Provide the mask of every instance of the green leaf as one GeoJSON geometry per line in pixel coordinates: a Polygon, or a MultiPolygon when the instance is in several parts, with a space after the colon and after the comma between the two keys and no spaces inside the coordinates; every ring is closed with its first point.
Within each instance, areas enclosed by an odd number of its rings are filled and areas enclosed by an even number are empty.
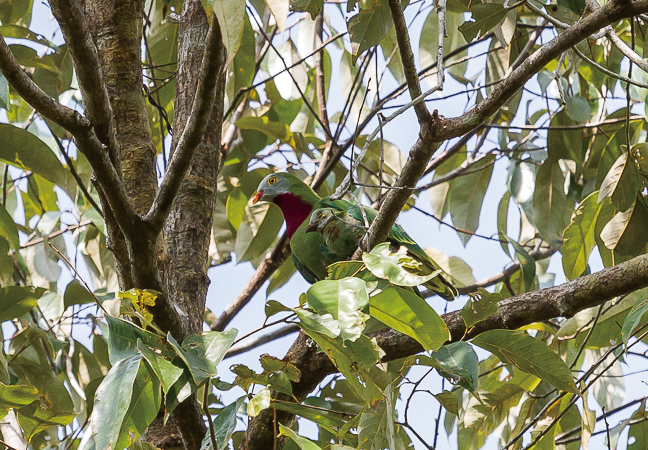
{"type": "Polygon", "coordinates": [[[185,369],[168,360],[145,345],[139,338],[136,345],[138,350],[146,360],[157,376],[160,381],[165,394],[168,394],[170,389],[182,375],[185,369]]]}
{"type": "Polygon", "coordinates": [[[267,318],[272,316],[281,312],[288,312],[293,310],[285,306],[279,302],[274,300],[268,300],[265,305],[265,314],[267,318]]]}
{"type": "Polygon", "coordinates": [[[322,450],[319,446],[308,439],[304,437],[299,436],[292,430],[279,423],[280,431],[279,435],[287,436],[290,440],[294,442],[300,450],[322,450]]]}
{"type": "Polygon", "coordinates": [[[628,443],[627,450],[642,450],[648,447],[648,419],[648,412],[646,412],[645,399],[640,403],[640,407],[632,414],[631,420],[635,421],[637,422],[629,427],[628,438],[628,443]]]}
{"type": "Polygon", "coordinates": [[[450,337],[447,326],[432,307],[427,304],[421,297],[407,290],[394,286],[389,286],[380,293],[370,298],[369,302],[370,308],[370,315],[394,329],[415,339],[427,350],[438,350],[450,337]]]}
{"type": "Polygon", "coordinates": [[[123,448],[128,446],[136,440],[139,436],[143,434],[159,413],[162,399],[160,388],[160,382],[154,372],[145,364],[140,364],[138,372],[133,384],[132,390],[133,394],[127,411],[124,417],[116,446],[116,448],[123,448]]]}
{"type": "Polygon", "coordinates": [[[421,365],[433,367],[438,371],[441,376],[473,393],[476,391],[477,387],[479,372],[479,360],[474,350],[471,345],[464,341],[460,341],[442,347],[430,356],[424,355],[417,355],[409,357],[404,363],[404,367],[409,367],[415,365],[421,365]]]}
{"type": "Polygon", "coordinates": [[[311,331],[322,334],[330,338],[334,338],[340,335],[341,331],[339,322],[329,313],[322,315],[317,314],[313,312],[299,308],[293,309],[300,321],[299,325],[306,331],[311,331]]]}
{"type": "Polygon", "coordinates": [[[361,9],[359,13],[351,17],[347,25],[351,40],[351,45],[353,52],[353,64],[355,65],[358,56],[368,49],[378,44],[387,34],[391,28],[393,23],[389,6],[387,0],[378,0],[371,3],[372,9],[361,9]]]}
{"type": "Polygon", "coordinates": [[[375,341],[363,336],[355,341],[343,341],[340,337],[334,338],[305,329],[306,333],[313,339],[332,361],[356,392],[366,403],[372,404],[384,397],[378,380],[374,379],[374,369],[381,373],[379,369],[374,367],[383,353],[377,345],[375,341]]]}
{"type": "Polygon", "coordinates": [[[367,316],[360,310],[368,304],[369,300],[365,282],[358,278],[344,278],[340,280],[324,280],[316,283],[306,292],[307,304],[320,315],[330,313],[334,319],[339,322],[341,336],[345,340],[356,340],[362,333],[367,316]]]}
{"type": "Polygon", "coordinates": [[[255,417],[263,410],[269,407],[271,403],[271,394],[270,389],[266,388],[261,391],[255,395],[249,402],[247,406],[247,412],[250,417],[255,417]]]}
{"type": "Polygon", "coordinates": [[[508,12],[501,4],[491,3],[481,3],[472,6],[472,10],[471,10],[474,22],[466,22],[457,28],[463,35],[467,42],[471,42],[479,35],[483,35],[499,24],[504,18],[508,12]]]}
{"type": "Polygon", "coordinates": [[[227,198],[226,208],[227,218],[236,231],[238,229],[245,214],[245,209],[249,201],[242,188],[235,188],[229,195],[227,198]]]}
{"type": "Polygon", "coordinates": [[[414,270],[418,267],[418,263],[414,259],[407,255],[407,249],[401,246],[395,254],[391,252],[389,243],[382,243],[373,248],[370,253],[363,253],[362,260],[369,270],[377,277],[388,280],[392,283],[401,286],[407,286],[411,287],[420,285],[427,282],[439,274],[441,271],[436,271],[428,275],[422,276],[416,275],[405,268],[414,270]]]}
{"type": "Polygon", "coordinates": [[[308,12],[311,16],[312,20],[315,20],[322,10],[323,6],[323,0],[290,0],[290,7],[293,12],[308,12]]]}
{"type": "Polygon", "coordinates": [[[603,206],[597,199],[598,193],[595,191],[582,201],[572,215],[571,222],[565,230],[563,237],[563,244],[561,248],[563,269],[567,279],[571,280],[576,278],[584,273],[588,265],[590,255],[596,245],[595,234],[596,221],[603,206]]]}
{"type": "Polygon", "coordinates": [[[576,394],[580,394],[572,377],[571,372],[563,360],[543,342],[534,338],[522,331],[500,330],[490,330],[479,335],[473,339],[472,343],[494,354],[504,363],[510,363],[523,371],[536,376],[554,385],[558,389],[576,394]]]}
{"type": "Polygon", "coordinates": [[[482,321],[491,315],[497,312],[498,308],[497,304],[504,298],[500,293],[491,293],[480,287],[477,294],[472,294],[462,309],[461,314],[467,328],[471,327],[477,323],[482,321]]]}
{"type": "Polygon", "coordinates": [[[591,115],[591,110],[588,101],[583,98],[579,96],[566,96],[565,98],[567,115],[573,120],[577,122],[586,123],[589,119],[591,115]]]}
{"type": "Polygon", "coordinates": [[[539,169],[536,176],[535,189],[533,196],[533,204],[535,224],[543,238],[553,242],[558,241],[562,238],[564,230],[568,224],[572,209],[566,197],[564,190],[565,178],[559,164],[549,161],[543,164],[539,169]]]}
{"type": "Polygon", "coordinates": [[[257,203],[259,204],[246,206],[243,220],[240,225],[236,237],[235,251],[238,263],[253,260],[265,253],[270,246],[275,240],[283,222],[283,217],[281,211],[276,207],[268,203],[257,203]]]}
{"type": "Polygon", "coordinates": [[[445,390],[439,394],[433,394],[434,396],[445,409],[456,416],[459,416],[459,401],[455,395],[449,391],[445,390]]]}
{"type": "Polygon", "coordinates": [[[209,7],[205,5],[207,3],[215,13],[219,24],[223,42],[227,51],[227,59],[225,66],[229,65],[234,58],[241,44],[246,16],[245,11],[245,3],[238,0],[201,0],[210,19],[209,7]]]}
{"type": "Polygon", "coordinates": [[[5,237],[10,244],[13,250],[18,250],[20,246],[18,231],[17,227],[13,219],[4,206],[0,204],[0,236],[5,237]]]}
{"type": "Polygon", "coordinates": [[[117,361],[110,370],[97,389],[95,396],[95,401],[91,421],[93,433],[97,448],[107,449],[112,448],[117,448],[117,443],[120,437],[120,430],[130,407],[133,394],[133,389],[140,365],[142,357],[139,353],[125,359],[117,361]]]}
{"type": "Polygon", "coordinates": [[[9,109],[9,85],[5,77],[0,72],[0,108],[9,109]]]}
{"type": "Polygon", "coordinates": [[[77,185],[70,173],[61,163],[58,158],[52,151],[49,146],[29,131],[7,124],[0,123],[0,134],[2,138],[2,146],[0,146],[0,160],[22,169],[31,171],[66,190],[73,197],[76,193],[77,185]]]}
{"type": "Polygon", "coordinates": [[[623,341],[627,345],[628,340],[632,335],[637,327],[641,322],[648,309],[648,297],[642,296],[637,301],[623,323],[621,334],[623,341]]]}
{"type": "Polygon", "coordinates": [[[30,404],[39,399],[38,390],[33,386],[18,385],[12,386],[7,386],[0,382],[0,416],[3,418],[11,408],[19,408],[30,404]]]}
{"type": "Polygon", "coordinates": [[[489,154],[481,159],[479,162],[471,166],[467,175],[463,175],[455,179],[452,188],[452,193],[450,198],[449,209],[453,223],[457,228],[470,232],[466,233],[457,232],[459,237],[465,246],[479,225],[479,218],[484,198],[492,175],[495,158],[494,154],[489,154]]]}
{"type": "Polygon", "coordinates": [[[637,200],[632,204],[628,210],[618,212],[614,216],[603,228],[600,237],[605,246],[609,249],[624,255],[635,256],[643,252],[644,247],[648,241],[648,233],[646,233],[646,223],[648,223],[648,209],[645,205],[642,197],[637,197],[637,200]]]}
{"type": "Polygon", "coordinates": [[[235,124],[240,128],[246,130],[255,130],[266,134],[273,142],[278,140],[282,143],[286,143],[294,147],[295,145],[293,134],[287,124],[271,121],[269,117],[265,116],[260,117],[248,116],[239,119],[235,124]]]}
{"type": "Polygon", "coordinates": [[[611,198],[613,203],[619,210],[624,211],[628,209],[636,199],[638,193],[641,188],[641,184],[636,164],[628,152],[624,152],[616,160],[608,172],[601,185],[598,197],[598,202],[607,197],[611,198]]]}
{"type": "Polygon", "coordinates": [[[213,427],[217,445],[218,445],[217,449],[213,449],[210,432],[208,429],[200,450],[224,450],[229,449],[229,442],[235,430],[237,423],[237,414],[241,407],[245,403],[246,396],[242,396],[235,401],[224,408],[213,421],[213,427]]]}
{"type": "Polygon", "coordinates": [[[535,279],[536,269],[535,261],[521,245],[515,241],[509,238],[508,240],[515,250],[515,259],[519,262],[523,277],[525,292],[532,290],[535,279]]]}
{"type": "Polygon", "coordinates": [[[201,335],[192,334],[184,340],[181,347],[169,332],[167,335],[167,339],[170,345],[175,349],[176,353],[185,363],[189,369],[196,385],[200,386],[204,381],[217,375],[217,366],[224,356],[226,352],[231,346],[238,332],[235,328],[224,332],[206,332],[201,335]]]}
{"type": "Polygon", "coordinates": [[[161,351],[161,355],[171,358],[175,355],[173,352],[166,344],[162,337],[141,329],[132,323],[106,314],[105,318],[108,324],[108,335],[107,339],[110,359],[110,363],[114,365],[120,360],[123,360],[133,356],[141,356],[137,348],[139,339],[148,347],[161,351]]]}
{"type": "Polygon", "coordinates": [[[28,313],[37,304],[37,300],[47,291],[43,288],[38,288],[31,286],[25,286],[23,287],[15,286],[0,288],[0,322],[14,319],[28,313]]]}
{"type": "Polygon", "coordinates": [[[339,413],[334,411],[326,411],[321,408],[316,409],[308,406],[290,402],[279,401],[275,401],[274,406],[277,410],[289,412],[318,424],[319,426],[326,427],[330,429],[342,427],[346,422],[344,419],[345,415],[339,413]]]}
{"type": "Polygon", "coordinates": [[[64,306],[66,309],[72,305],[93,303],[95,300],[91,293],[82,285],[80,281],[74,279],[67,285],[64,296],[64,306]]]}
{"type": "Polygon", "coordinates": [[[498,206],[497,219],[498,233],[500,237],[500,245],[504,252],[510,257],[511,257],[510,251],[506,240],[508,225],[508,213],[511,195],[507,190],[504,194],[498,206]]]}

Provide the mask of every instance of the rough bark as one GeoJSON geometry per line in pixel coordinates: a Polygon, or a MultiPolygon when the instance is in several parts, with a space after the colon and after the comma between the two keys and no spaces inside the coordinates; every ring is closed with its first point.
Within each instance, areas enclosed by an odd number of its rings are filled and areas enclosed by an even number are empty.
{"type": "Polygon", "coordinates": [[[91,32],[97,47],[104,84],[107,90],[114,117],[116,137],[116,158],[112,162],[120,171],[129,197],[138,213],[143,214],[147,212],[153,200],[157,187],[157,176],[155,164],[156,151],[151,138],[148,113],[142,87],[143,83],[141,60],[141,47],[144,12],[144,0],[121,1],[101,0],[86,1],[86,15],[91,32]]]}

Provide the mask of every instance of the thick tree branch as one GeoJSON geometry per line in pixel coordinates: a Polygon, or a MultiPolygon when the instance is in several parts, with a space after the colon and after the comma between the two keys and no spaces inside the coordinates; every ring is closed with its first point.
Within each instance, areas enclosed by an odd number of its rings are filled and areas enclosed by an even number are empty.
{"type": "Polygon", "coordinates": [[[26,73],[15,58],[1,33],[0,34],[0,70],[11,86],[17,91],[20,96],[40,114],[56,123],[74,135],[84,133],[89,133],[91,126],[90,122],[84,117],[76,111],[61,104],[43,91],[26,73]]]}
{"type": "Polygon", "coordinates": [[[209,122],[214,101],[216,89],[223,70],[223,63],[221,59],[223,48],[221,29],[216,15],[212,13],[212,24],[207,35],[206,49],[201,68],[202,77],[195,95],[191,114],[179,140],[168,166],[167,172],[153,203],[144,220],[149,223],[154,233],[159,232],[162,228],[190,164],[193,154],[201,141],[206,127],[209,122]]]}
{"type": "MultiPolygon", "coordinates": [[[[618,296],[633,292],[648,285],[648,255],[642,255],[624,263],[558,286],[523,294],[501,301],[498,305],[498,311],[487,319],[477,324],[467,332],[459,310],[442,316],[450,331],[452,342],[469,339],[489,330],[498,329],[516,329],[529,324],[560,317],[571,317],[578,312],[604,303],[618,296]]],[[[301,401],[328,375],[337,371],[335,367],[325,354],[318,351],[317,346],[309,346],[305,335],[300,332],[300,336],[285,357],[301,371],[301,381],[293,386],[293,394],[301,401]]],[[[414,339],[389,329],[369,334],[386,353],[382,361],[389,361],[413,355],[424,350],[414,339]]],[[[246,441],[250,446],[241,446],[247,450],[272,448],[273,436],[273,412],[270,407],[250,422],[246,441]]],[[[292,419],[291,415],[277,412],[277,420],[285,424],[292,419]]]]}
{"type": "MultiPolygon", "coordinates": [[[[405,19],[400,0],[389,0],[389,5],[393,20],[400,54],[403,66],[406,81],[410,94],[412,100],[420,97],[422,93],[415,65],[413,52],[412,51],[409,36],[409,31],[405,19]]],[[[426,123],[430,121],[430,114],[424,102],[413,105],[420,124],[426,123]]]]}
{"type": "Polygon", "coordinates": [[[107,90],[101,72],[97,48],[94,43],[88,27],[84,12],[79,8],[82,3],[68,0],[51,0],[50,4],[52,12],[58,23],[73,58],[76,75],[84,103],[84,113],[90,120],[100,141],[112,151],[116,151],[114,124],[114,117],[109,100],[107,90]]]}

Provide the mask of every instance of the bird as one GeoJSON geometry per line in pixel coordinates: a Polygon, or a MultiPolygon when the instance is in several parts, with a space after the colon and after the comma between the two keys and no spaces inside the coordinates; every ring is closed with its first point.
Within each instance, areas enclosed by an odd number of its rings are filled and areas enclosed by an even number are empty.
{"type": "MultiPolygon", "coordinates": [[[[307,282],[313,284],[328,277],[327,267],[336,262],[344,261],[351,257],[357,248],[358,242],[366,233],[365,222],[370,225],[378,214],[377,210],[363,206],[364,216],[359,206],[343,199],[333,200],[328,197],[322,198],[300,179],[289,173],[282,172],[267,175],[260,183],[252,201],[253,205],[261,201],[274,203],[281,209],[286,225],[286,232],[289,240],[295,267],[307,282]]],[[[398,248],[405,247],[408,255],[412,257],[431,273],[440,268],[405,231],[400,225],[394,224],[386,240],[398,248]]],[[[447,300],[453,300],[458,294],[456,288],[440,274],[423,285],[447,300]]]]}

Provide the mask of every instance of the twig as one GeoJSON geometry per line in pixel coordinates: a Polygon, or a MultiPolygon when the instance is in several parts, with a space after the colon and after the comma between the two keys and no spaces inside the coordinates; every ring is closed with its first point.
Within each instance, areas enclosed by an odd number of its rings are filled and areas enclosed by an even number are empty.
{"type": "Polygon", "coordinates": [[[217,444],[213,422],[209,408],[209,396],[211,385],[210,379],[208,378],[204,387],[203,404],[203,410],[206,416],[208,421],[210,437],[212,445],[213,450],[215,450],[219,448],[217,444]]]}
{"type": "MultiPolygon", "coordinates": [[[[400,54],[407,85],[412,99],[419,99],[422,95],[418,76],[416,70],[413,53],[411,47],[408,30],[400,0],[389,0],[389,5],[391,12],[400,54]]],[[[420,124],[427,123],[431,120],[430,113],[424,103],[418,101],[409,106],[413,106],[417,117],[420,124]]],[[[436,90],[442,90],[442,83],[439,83],[436,90]]],[[[443,27],[440,26],[439,33],[443,33],[443,27]]],[[[442,68],[438,66],[438,71],[442,73],[442,68]]],[[[443,60],[443,55],[441,55],[441,64],[443,60]]],[[[440,3],[445,0],[439,0],[440,3]]],[[[439,20],[441,26],[441,18],[439,20]]]]}
{"type": "Polygon", "coordinates": [[[87,290],[91,295],[99,308],[106,314],[108,314],[104,307],[101,304],[99,300],[96,296],[92,290],[81,276],[76,269],[70,262],[64,254],[55,247],[53,246],[51,242],[48,242],[49,247],[58,254],[61,259],[63,259],[66,264],[71,268],[78,278],[84,285],[87,290]]]}

